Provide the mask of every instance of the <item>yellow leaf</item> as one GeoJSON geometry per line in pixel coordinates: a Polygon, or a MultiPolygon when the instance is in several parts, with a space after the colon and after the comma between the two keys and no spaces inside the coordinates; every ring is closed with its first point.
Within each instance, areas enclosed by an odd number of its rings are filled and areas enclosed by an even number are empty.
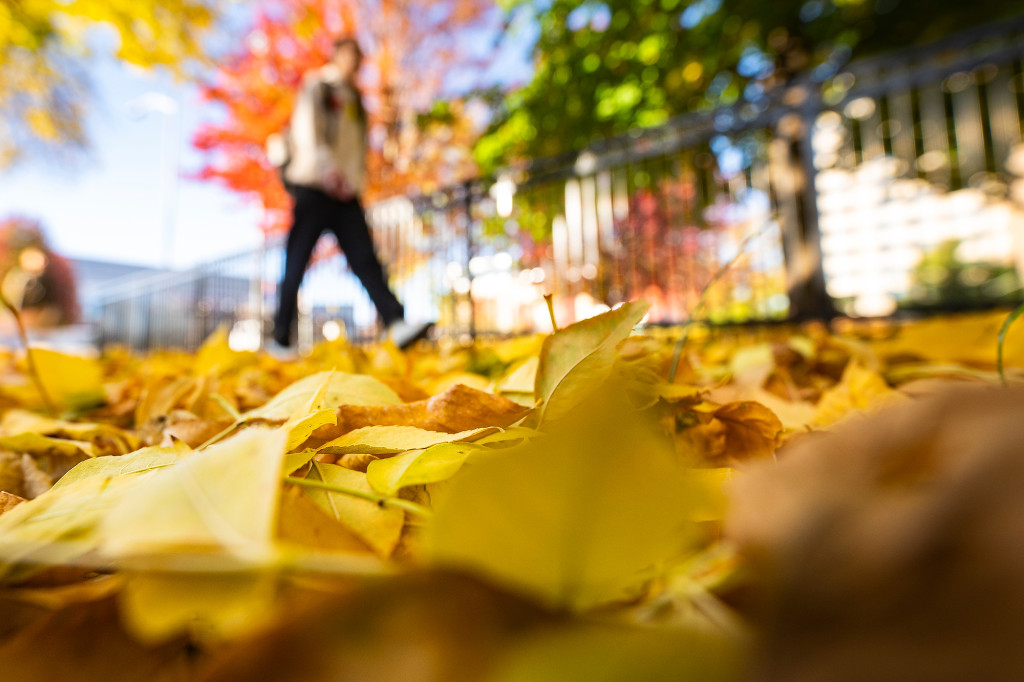
{"type": "Polygon", "coordinates": [[[330,454],[362,453],[383,455],[425,448],[441,443],[460,442],[469,442],[498,431],[497,427],[485,427],[453,433],[430,431],[411,426],[369,426],[352,431],[318,448],[318,452],[330,454]]]}
{"type": "Polygon", "coordinates": [[[640,322],[649,307],[645,301],[632,301],[619,308],[571,325],[552,334],[544,342],[536,375],[535,396],[541,403],[542,419],[556,419],[565,415],[599,385],[610,376],[617,345],[629,335],[634,326],[640,322]]]}
{"type": "Polygon", "coordinates": [[[572,415],[551,428],[548,434],[470,461],[448,482],[446,494],[437,502],[427,545],[435,564],[473,571],[557,606],[582,609],[630,596],[654,573],[661,562],[685,548],[692,524],[690,501],[680,497],[685,477],[670,444],[643,414],[630,411],[617,387],[608,387],[572,415]]]}
{"type": "Polygon", "coordinates": [[[123,622],[132,636],[146,644],[156,644],[187,632],[201,642],[215,642],[250,631],[271,618],[277,587],[277,575],[273,572],[251,568],[234,571],[210,572],[172,572],[155,569],[127,573],[127,580],[119,600],[123,622]]]}
{"type": "Polygon", "coordinates": [[[366,554],[370,553],[370,548],[351,531],[332,517],[306,494],[293,485],[282,492],[279,515],[277,522],[277,537],[280,542],[318,552],[337,552],[366,554]]]}
{"type": "Polygon", "coordinates": [[[127,431],[108,424],[92,423],[80,423],[50,418],[24,410],[13,409],[5,413],[0,421],[0,433],[6,436],[16,435],[31,432],[43,435],[81,441],[88,441],[98,448],[113,449],[118,454],[124,454],[136,449],[138,445],[138,438],[127,431]]]}
{"type": "Polygon", "coordinates": [[[96,453],[93,443],[48,437],[30,432],[16,435],[0,437],[0,450],[31,454],[35,456],[54,455],[69,457],[94,457],[96,453]]]}
{"type": "Polygon", "coordinates": [[[506,443],[513,440],[519,440],[537,434],[535,430],[519,427],[509,429],[487,435],[472,443],[461,442],[441,443],[422,450],[414,450],[388,458],[370,462],[367,471],[367,480],[374,489],[383,494],[393,496],[402,488],[414,485],[422,485],[447,480],[459,470],[467,457],[476,452],[484,450],[486,445],[494,443],[506,443]]]}
{"type": "Polygon", "coordinates": [[[54,488],[31,500],[21,504],[0,516],[0,581],[14,581],[32,574],[41,566],[67,563],[76,560],[94,550],[99,544],[96,528],[107,511],[122,494],[131,488],[133,476],[112,477],[92,476],[60,488],[54,488]]]}
{"type": "Polygon", "coordinates": [[[518,394],[532,394],[536,383],[536,376],[539,365],[539,357],[529,357],[519,364],[503,378],[496,383],[496,391],[505,394],[511,393],[518,394]]]}
{"type": "Polygon", "coordinates": [[[816,426],[828,426],[846,418],[855,413],[877,408],[883,405],[905,400],[904,396],[890,387],[879,373],[867,369],[852,361],[845,368],[840,382],[826,391],[818,402],[813,421],[816,426]]]}
{"type": "MultiPolygon", "coordinates": [[[[310,488],[306,493],[333,517],[352,531],[382,557],[390,556],[398,542],[405,522],[404,511],[394,508],[382,508],[371,501],[346,494],[310,488]]],[[[312,480],[369,493],[373,492],[365,474],[334,465],[314,462],[307,478],[312,480]]]]}
{"type": "Polygon", "coordinates": [[[334,409],[316,411],[303,417],[294,417],[284,424],[280,429],[288,434],[284,451],[289,452],[303,444],[317,428],[328,424],[333,425],[337,423],[337,415],[334,409]]]}
{"type": "Polygon", "coordinates": [[[393,496],[403,487],[439,482],[449,479],[461,468],[469,454],[481,446],[459,443],[443,443],[423,450],[416,450],[385,459],[370,462],[366,474],[368,483],[381,494],[393,496]]]}
{"type": "Polygon", "coordinates": [[[105,517],[102,529],[106,552],[114,556],[167,552],[179,549],[217,549],[251,560],[266,560],[270,554],[286,435],[276,430],[250,429],[166,468],[160,469],[137,481],[105,517]]]}
{"type": "Polygon", "coordinates": [[[226,327],[220,325],[204,342],[197,352],[191,373],[197,376],[202,376],[212,373],[218,375],[222,375],[254,359],[256,354],[249,352],[242,352],[233,350],[228,343],[228,335],[226,327]]]}
{"type": "Polygon", "coordinates": [[[150,471],[173,465],[191,452],[190,448],[180,440],[170,447],[146,447],[127,455],[115,456],[102,456],[87,460],[78,464],[56,482],[54,488],[64,487],[86,478],[96,476],[108,477],[119,476],[150,471]]]}
{"type": "Polygon", "coordinates": [[[59,406],[75,410],[97,405],[103,401],[102,368],[97,360],[75,355],[70,355],[46,349],[33,348],[31,352],[42,384],[52,400],[59,406]]]}
{"type": "Polygon", "coordinates": [[[297,409],[309,403],[311,398],[321,389],[326,378],[330,377],[322,402],[324,407],[332,408],[342,405],[395,405],[401,402],[397,395],[389,388],[379,381],[370,376],[332,372],[321,372],[301,379],[288,386],[261,407],[245,413],[242,417],[247,421],[260,421],[285,422],[294,415],[297,409]]]}

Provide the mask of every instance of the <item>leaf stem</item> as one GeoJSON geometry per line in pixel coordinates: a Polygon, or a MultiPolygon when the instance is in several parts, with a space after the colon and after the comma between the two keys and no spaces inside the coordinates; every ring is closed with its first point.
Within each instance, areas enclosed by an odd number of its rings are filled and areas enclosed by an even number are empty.
{"type": "Polygon", "coordinates": [[[30,378],[38,391],[46,409],[51,417],[57,416],[57,410],[55,405],[46,389],[35,363],[33,352],[30,346],[25,325],[19,311],[0,290],[0,303],[13,315],[21,342],[26,352],[27,367],[30,378]]]}
{"type": "Polygon", "coordinates": [[[557,322],[553,304],[553,294],[548,293],[543,295],[548,310],[553,332],[557,332],[559,328],[557,322]]]}
{"type": "Polygon", "coordinates": [[[398,508],[422,518],[428,518],[432,516],[431,510],[419,504],[399,498],[390,497],[315,480],[286,476],[283,481],[302,487],[315,488],[347,495],[359,498],[373,502],[382,508],[398,508]]]}
{"type": "Polygon", "coordinates": [[[1004,365],[1004,353],[1005,337],[1014,321],[1024,313],[1024,304],[1021,304],[1011,312],[1003,324],[998,334],[997,341],[997,371],[1002,385],[1006,387],[1008,384],[1005,374],[1004,365]]]}
{"type": "Polygon", "coordinates": [[[242,418],[240,413],[230,404],[224,396],[214,392],[211,395],[212,400],[218,404],[235,422],[239,422],[242,418]]]}
{"type": "Polygon", "coordinates": [[[717,270],[703,288],[691,315],[682,330],[681,335],[675,346],[668,379],[669,383],[674,382],[683,350],[691,327],[699,321],[699,315],[704,312],[709,294],[712,288],[741,258],[746,253],[746,249],[753,240],[765,233],[767,228],[774,223],[766,223],[762,228],[747,235],[739,244],[735,256],[717,270]]]}

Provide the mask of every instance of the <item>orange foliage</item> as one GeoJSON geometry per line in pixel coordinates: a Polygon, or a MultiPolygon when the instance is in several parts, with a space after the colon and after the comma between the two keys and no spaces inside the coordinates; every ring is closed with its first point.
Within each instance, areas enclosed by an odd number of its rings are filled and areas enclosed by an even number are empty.
{"type": "Polygon", "coordinates": [[[334,37],[351,34],[359,40],[367,56],[358,81],[369,116],[369,184],[365,199],[370,201],[414,190],[427,191],[471,176],[476,170],[469,150],[477,131],[462,102],[449,106],[443,118],[421,116],[444,95],[447,75],[455,68],[477,66],[480,59],[469,52],[474,32],[481,37],[497,18],[497,10],[490,0],[377,0],[371,3],[354,0],[270,0],[262,4],[242,49],[222,61],[213,82],[205,86],[205,97],[222,105],[228,113],[222,122],[203,125],[194,136],[193,146],[210,154],[208,163],[197,175],[258,199],[266,209],[263,229],[269,233],[288,228],[290,201],[264,151],[265,139],[286,124],[303,73],[326,63],[334,37]]]}

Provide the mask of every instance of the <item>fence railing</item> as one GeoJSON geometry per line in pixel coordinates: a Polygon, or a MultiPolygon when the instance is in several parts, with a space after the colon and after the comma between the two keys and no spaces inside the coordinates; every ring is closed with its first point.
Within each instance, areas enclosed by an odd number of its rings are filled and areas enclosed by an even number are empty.
{"type": "MultiPolygon", "coordinates": [[[[477,180],[426,196],[390,199],[367,209],[377,247],[410,319],[436,319],[441,334],[456,337],[528,331],[548,325],[542,294],[553,293],[559,320],[571,321],[633,297],[651,301],[650,322],[677,323],[698,315],[718,323],[824,316],[890,314],[900,308],[963,307],[1017,300],[1024,252],[1024,22],[1024,18],[968,31],[931,45],[842,65],[829,63],[771,92],[750,89],[734,106],[672,119],[666,125],[600,141],[577,154],[529,161],[487,180],[477,180]]],[[[240,345],[258,345],[273,307],[283,259],[281,245],[272,241],[262,249],[160,277],[129,280],[108,288],[102,296],[102,340],[136,346],[194,346],[218,325],[230,324],[240,345]]],[[[327,241],[307,276],[300,299],[300,343],[306,345],[344,330],[357,340],[377,333],[373,306],[327,241]]]]}

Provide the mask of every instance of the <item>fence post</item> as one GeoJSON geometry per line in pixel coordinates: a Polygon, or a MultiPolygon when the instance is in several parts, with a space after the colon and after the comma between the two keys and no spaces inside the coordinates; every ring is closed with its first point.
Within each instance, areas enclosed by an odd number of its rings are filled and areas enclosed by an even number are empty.
{"type": "Polygon", "coordinates": [[[473,197],[472,181],[466,181],[464,185],[464,208],[466,221],[465,234],[466,258],[466,273],[469,284],[467,295],[467,299],[469,307],[469,336],[475,342],[477,333],[475,304],[473,294],[473,283],[474,277],[471,267],[471,263],[475,249],[473,231],[473,219],[472,215],[473,197]]]}
{"type": "Polygon", "coordinates": [[[792,202],[789,219],[783,221],[783,248],[787,273],[787,291],[790,303],[790,318],[794,320],[819,319],[831,319],[836,313],[833,301],[826,291],[820,237],[813,141],[814,124],[820,108],[819,95],[811,85],[805,84],[790,89],[786,96],[798,100],[796,108],[780,120],[775,132],[786,145],[788,171],[791,175],[788,200],[792,202]]]}

